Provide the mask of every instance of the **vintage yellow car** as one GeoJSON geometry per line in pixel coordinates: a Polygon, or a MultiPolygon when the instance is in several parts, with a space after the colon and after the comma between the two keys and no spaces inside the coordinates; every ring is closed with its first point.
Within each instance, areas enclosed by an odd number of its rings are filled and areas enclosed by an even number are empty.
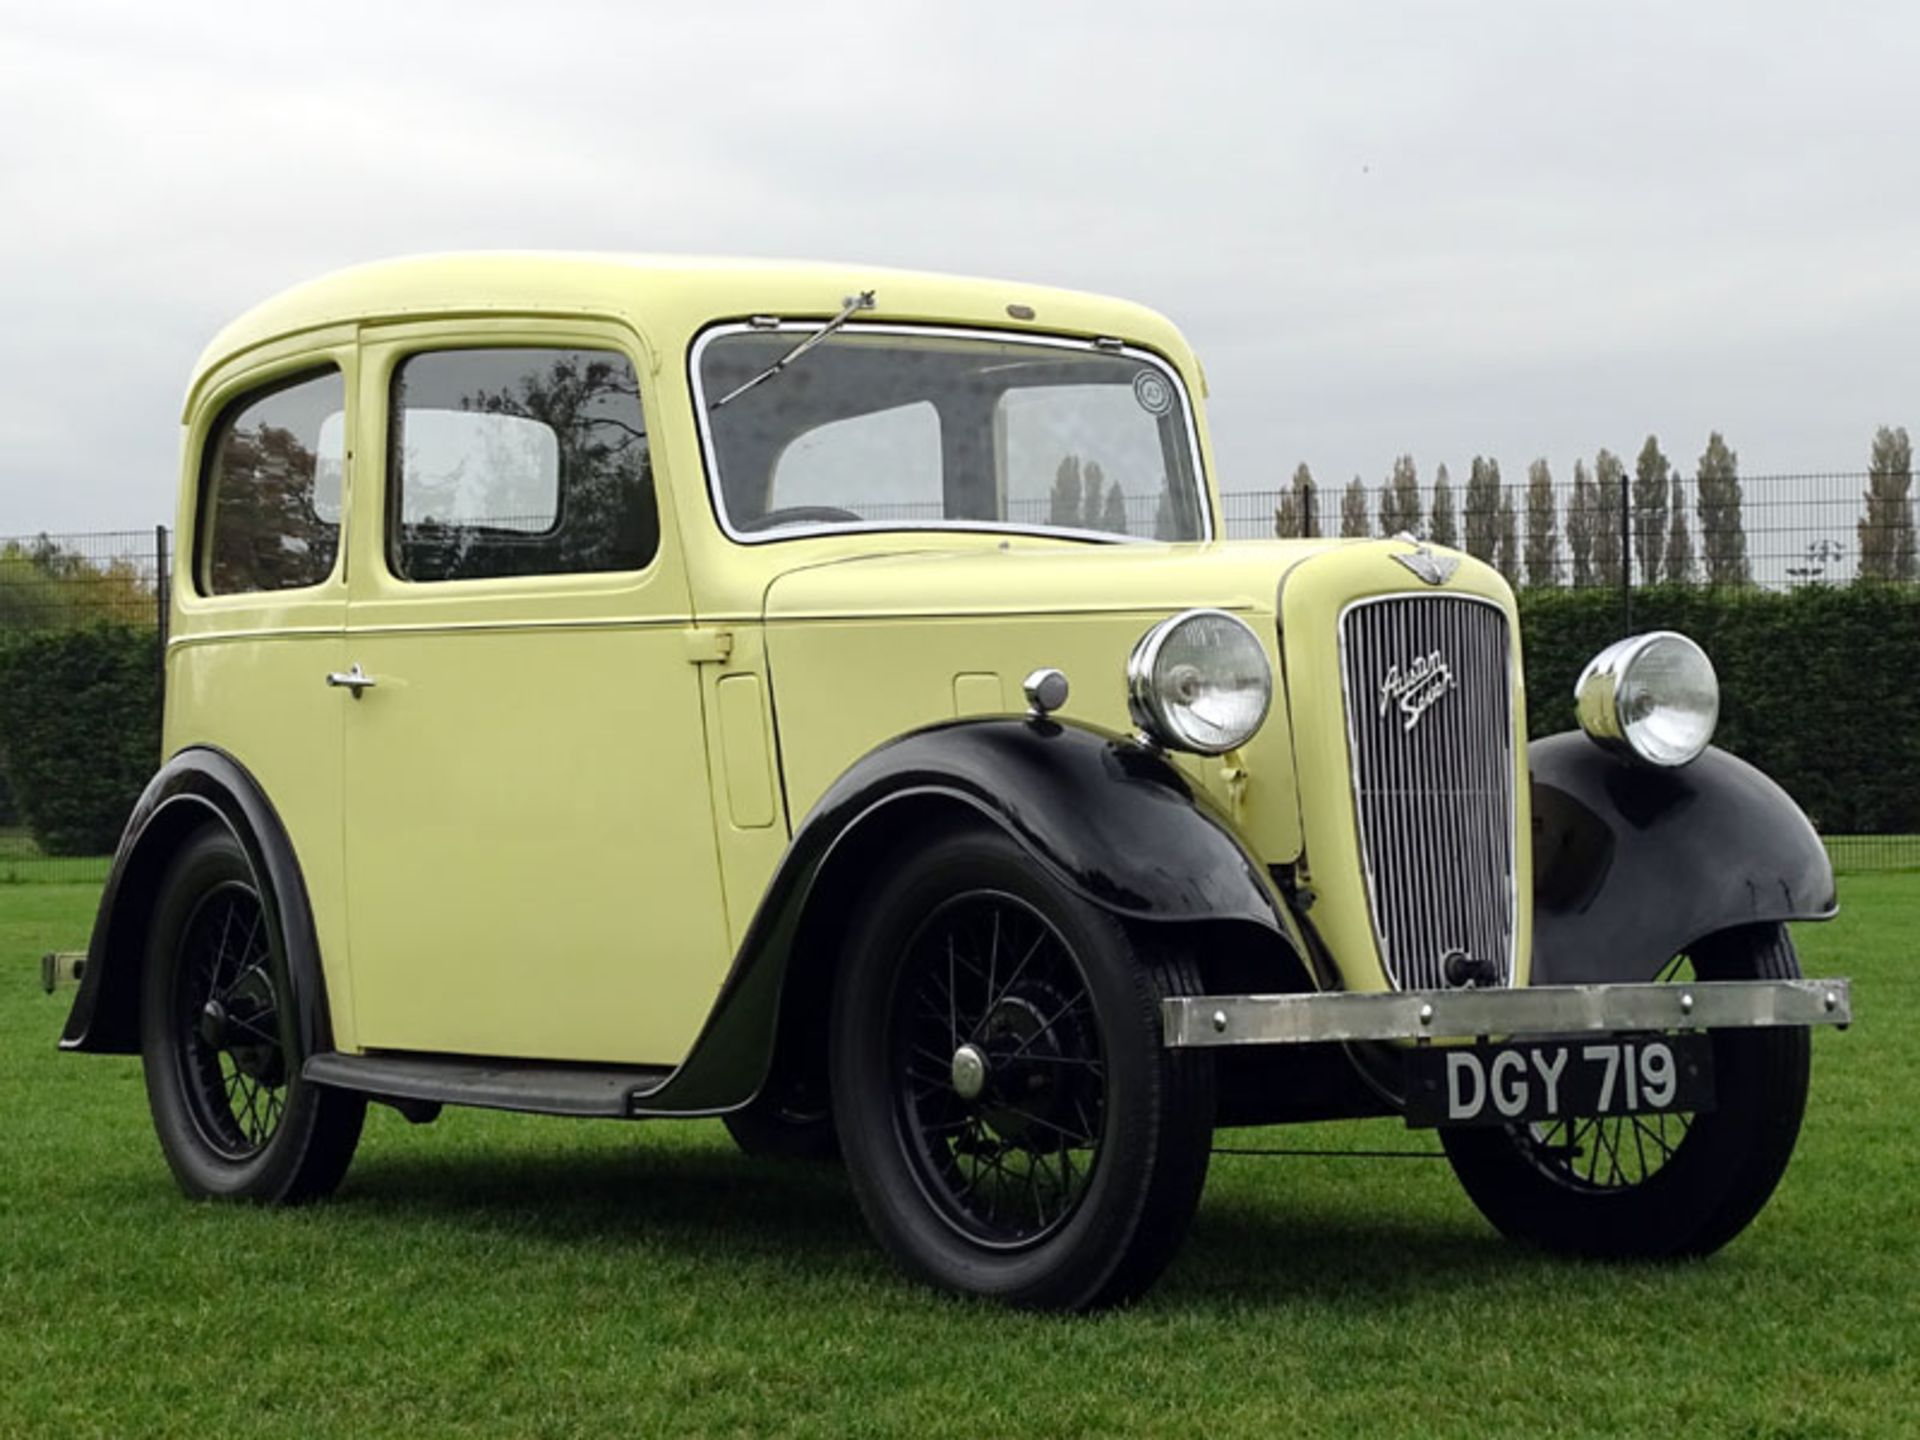
{"type": "Polygon", "coordinates": [[[1698,1255],[1737,1235],[1771,1195],[1795,1145],[1808,1081],[1808,1026],[1850,1020],[1847,982],[1801,979],[1784,924],[1834,912],[1832,872],[1812,826],[1766,777],[1710,745],[1719,696],[1708,658],[1678,634],[1637,635],[1597,657],[1578,693],[1579,730],[1528,745],[1514,596],[1491,568],[1416,540],[1226,540],[1196,359],[1168,321],[1133,304],[1029,285],[845,267],[590,256],[476,255],[397,260],[320,279],[258,306],[213,340],[187,391],[162,765],[125,830],[63,1043],[72,1050],[141,1053],[163,1153],[188,1194],[289,1204],[339,1184],[371,1099],[424,1122],[448,1103],[620,1118],[722,1115],[749,1152],[840,1156],[874,1235],[907,1271],[938,1286],[1037,1307],[1082,1308],[1138,1295],[1173,1257],[1200,1197],[1216,1126],[1383,1115],[1435,1127],[1469,1195],[1504,1233],[1564,1251],[1613,1256],[1698,1255]]]}

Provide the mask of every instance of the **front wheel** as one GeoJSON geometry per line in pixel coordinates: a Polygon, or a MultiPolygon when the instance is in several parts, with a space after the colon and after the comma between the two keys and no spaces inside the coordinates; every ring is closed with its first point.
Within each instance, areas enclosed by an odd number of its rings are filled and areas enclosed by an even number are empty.
{"type": "Polygon", "coordinates": [[[1144,952],[1121,925],[1053,878],[997,831],[966,830],[927,846],[869,888],[835,994],[830,1054],[833,1106],[844,1158],[863,1212],[878,1239],[903,1268],[940,1288],[1037,1308],[1084,1309],[1140,1294],[1163,1269],[1184,1236],[1203,1186],[1211,1142],[1214,1085],[1208,1057],[1163,1048],[1160,999],[1195,989],[1188,966],[1176,958],[1144,952]]]}
{"type": "MultiPolygon", "coordinates": [[[[1770,1198],[1792,1154],[1803,1116],[1809,1078],[1809,1039],[1805,1028],[1778,1027],[1713,1032],[1712,1047],[1717,1108],[1707,1114],[1596,1116],[1508,1127],[1443,1129],[1441,1140],[1459,1179],[1478,1208],[1503,1234],[1562,1253],[1617,1259],[1652,1259],[1709,1254],[1740,1234],[1770,1198]]],[[[1784,926],[1759,925],[1718,933],[1671,962],[1661,977],[1671,982],[1798,978],[1800,970],[1784,926]]]]}
{"type": "Polygon", "coordinates": [[[284,942],[239,843],[225,830],[208,827],[185,842],[163,879],[149,935],[141,1007],[142,1049],[150,1108],[163,1152],[181,1187],[189,1196],[290,1204],[328,1194],[341,1180],[359,1138],[366,1102],[362,1096],[310,1085],[300,1077],[299,1027],[289,986],[284,942]]]}

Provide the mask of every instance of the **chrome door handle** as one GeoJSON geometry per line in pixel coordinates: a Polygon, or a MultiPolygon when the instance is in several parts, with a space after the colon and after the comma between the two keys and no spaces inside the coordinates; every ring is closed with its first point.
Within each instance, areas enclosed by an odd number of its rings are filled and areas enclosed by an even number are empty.
{"type": "Polygon", "coordinates": [[[355,662],[347,672],[331,672],[326,675],[325,682],[329,687],[347,687],[355,700],[359,699],[364,689],[375,686],[378,682],[375,678],[364,673],[359,663],[355,662]]]}

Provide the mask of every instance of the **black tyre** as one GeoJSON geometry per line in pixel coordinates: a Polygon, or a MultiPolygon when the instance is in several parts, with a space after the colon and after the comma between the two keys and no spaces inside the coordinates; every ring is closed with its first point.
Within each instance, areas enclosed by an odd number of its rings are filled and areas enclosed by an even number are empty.
{"type": "MultiPolygon", "coordinates": [[[[1747,1226],[1770,1198],[1793,1152],[1803,1116],[1809,1077],[1809,1038],[1804,1027],[1717,1031],[1712,1036],[1716,1108],[1707,1114],[1589,1118],[1521,1126],[1443,1130],[1441,1139],[1457,1175],[1479,1209],[1505,1235],[1563,1253],[1605,1258],[1646,1259],[1706,1255],[1726,1244],[1747,1226]]],[[[1712,935],[1670,964],[1662,977],[1671,981],[1797,978],[1800,970],[1784,926],[1762,924],[1712,935]]]]}
{"type": "Polygon", "coordinates": [[[182,1189],[190,1196],[291,1204],[327,1195],[339,1184],[356,1147],[365,1112],[364,1097],[306,1084],[300,1077],[299,1027],[290,997],[284,944],[240,846],[225,830],[209,828],[194,835],[174,858],[164,878],[149,935],[142,998],[142,1048],[150,1107],[163,1152],[182,1189]]]}
{"type": "Polygon", "coordinates": [[[812,1093],[796,1084],[777,1082],[749,1105],[722,1118],[738,1149],[751,1158],[816,1163],[834,1162],[840,1154],[827,1095],[812,1093]]]}
{"type": "Polygon", "coordinates": [[[1037,1308],[1081,1309],[1128,1300],[1156,1279],[1183,1240],[1204,1184],[1211,1143],[1214,1096],[1210,1058],[1162,1047],[1161,998],[1197,988],[1182,961],[1143,950],[1122,926],[1057,882],[999,832],[968,830],[937,841],[884,876],[867,893],[834,994],[830,1060],[833,1106],[844,1159],[865,1217],[879,1241],[905,1270],[941,1288],[1037,1308]]]}

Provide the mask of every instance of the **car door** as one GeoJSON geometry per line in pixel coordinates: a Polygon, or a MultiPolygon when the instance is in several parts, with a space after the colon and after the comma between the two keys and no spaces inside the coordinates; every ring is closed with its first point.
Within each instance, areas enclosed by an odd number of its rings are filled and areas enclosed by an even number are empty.
{"type": "Polygon", "coordinates": [[[345,709],[345,841],[350,943],[360,1041],[368,1048],[582,1061],[672,1064],[684,1056],[711,1005],[729,960],[696,667],[688,658],[689,593],[663,487],[656,488],[631,334],[615,326],[491,320],[369,329],[362,343],[362,412],[377,484],[369,485],[349,589],[346,654],[368,683],[339,697],[345,709]]]}

